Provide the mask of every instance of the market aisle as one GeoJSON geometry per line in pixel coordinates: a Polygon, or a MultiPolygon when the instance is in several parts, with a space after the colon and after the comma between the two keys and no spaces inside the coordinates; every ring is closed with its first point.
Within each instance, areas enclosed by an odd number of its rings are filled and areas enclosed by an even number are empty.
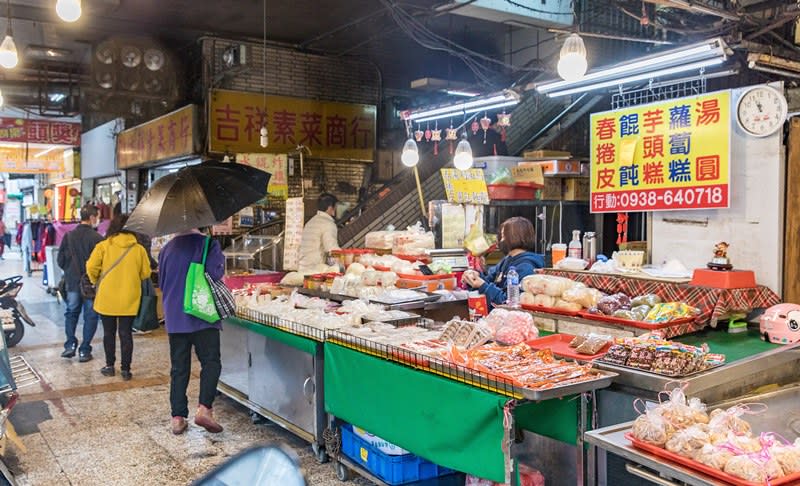
{"type": "MultiPolygon", "coordinates": [[[[330,464],[317,465],[307,444],[275,425],[253,425],[247,410],[223,396],[215,402],[215,412],[226,429],[220,435],[212,435],[191,424],[187,434],[177,437],[170,434],[168,397],[169,365],[166,335],[162,330],[146,335],[135,335],[133,381],[123,382],[119,376],[108,378],[99,374],[103,361],[101,328],[93,343],[95,360],[88,363],[60,358],[63,342],[63,310],[53,297],[46,294],[41,284],[41,272],[25,280],[20,297],[37,325],[36,329],[28,327],[22,342],[10,351],[12,355],[22,354],[41,375],[42,383],[19,390],[22,398],[10,417],[27,451],[11,445],[5,450],[6,463],[22,485],[136,485],[140,484],[185,485],[241,450],[257,444],[278,443],[291,447],[301,459],[311,485],[339,484],[330,464]]],[[[22,273],[18,254],[6,252],[6,260],[0,261],[0,277],[22,273]]],[[[193,363],[194,374],[190,387],[190,404],[197,395],[199,364],[193,363]]],[[[360,481],[349,484],[370,484],[360,481]]]]}

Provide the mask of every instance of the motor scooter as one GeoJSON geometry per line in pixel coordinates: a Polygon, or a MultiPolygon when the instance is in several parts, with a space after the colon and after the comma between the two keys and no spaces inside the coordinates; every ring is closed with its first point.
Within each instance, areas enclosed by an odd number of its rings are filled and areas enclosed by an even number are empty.
{"type": "Polygon", "coordinates": [[[21,340],[25,333],[24,323],[34,327],[35,324],[28,314],[22,303],[18,302],[16,298],[23,285],[22,280],[23,276],[13,276],[0,280],[0,323],[2,323],[2,329],[5,335],[6,344],[9,348],[17,345],[21,340]]]}

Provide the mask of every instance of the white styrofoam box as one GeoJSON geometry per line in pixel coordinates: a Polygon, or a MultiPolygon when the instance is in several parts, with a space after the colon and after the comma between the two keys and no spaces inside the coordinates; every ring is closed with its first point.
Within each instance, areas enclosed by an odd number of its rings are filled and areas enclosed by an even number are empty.
{"type": "Polygon", "coordinates": [[[378,448],[382,452],[388,455],[394,455],[392,456],[409,454],[409,452],[399,447],[356,426],[353,426],[353,432],[358,436],[374,447],[378,448]]]}

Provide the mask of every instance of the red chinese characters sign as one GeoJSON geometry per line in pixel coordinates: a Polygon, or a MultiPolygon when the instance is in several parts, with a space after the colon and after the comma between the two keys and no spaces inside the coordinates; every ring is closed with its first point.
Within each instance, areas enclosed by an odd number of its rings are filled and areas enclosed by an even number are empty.
{"type": "Polygon", "coordinates": [[[79,146],[81,128],[79,123],[64,122],[40,119],[0,118],[0,141],[71,146],[79,146]]]}
{"type": "Polygon", "coordinates": [[[724,91],[698,96],[678,99],[595,114],[591,115],[591,212],[617,212],[725,208],[729,207],[730,92],[724,91]]]}
{"type": "Polygon", "coordinates": [[[376,130],[376,106],[332,102],[275,96],[266,96],[266,104],[261,94],[220,90],[213,90],[210,97],[209,128],[210,152],[251,153],[263,152],[280,153],[293,151],[299,144],[308,147],[316,157],[372,161],[374,157],[376,130]],[[265,149],[260,146],[260,129],[265,122],[268,130],[269,146],[265,149]]]}
{"type": "Polygon", "coordinates": [[[120,133],[117,140],[117,166],[121,169],[137,167],[154,162],[167,160],[190,155],[197,153],[198,149],[196,141],[196,115],[197,111],[195,105],[188,105],[175,111],[120,133]]]}

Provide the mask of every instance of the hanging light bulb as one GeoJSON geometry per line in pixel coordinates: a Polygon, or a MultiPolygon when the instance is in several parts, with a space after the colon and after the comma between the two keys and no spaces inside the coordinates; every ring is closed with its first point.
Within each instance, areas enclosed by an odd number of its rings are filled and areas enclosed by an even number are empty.
{"type": "Polygon", "coordinates": [[[74,22],[78,20],[82,13],[81,0],[57,0],[56,5],[56,13],[64,22],[74,22]]]}
{"type": "Polygon", "coordinates": [[[7,34],[0,45],[0,66],[7,69],[11,69],[17,66],[18,62],[18,55],[15,43],[11,35],[7,34]]]}
{"type": "Polygon", "coordinates": [[[223,158],[223,162],[226,163],[232,162],[230,156],[226,153],[223,158]]]}
{"type": "Polygon", "coordinates": [[[464,133],[461,140],[456,147],[453,161],[456,169],[463,170],[467,170],[471,168],[473,164],[473,158],[471,146],[467,138],[466,132],[464,133]]]}
{"type": "Polygon", "coordinates": [[[572,33],[566,40],[561,49],[557,69],[559,76],[566,81],[574,81],[583,77],[587,70],[588,66],[585,46],[582,38],[578,34],[572,33]]]}
{"type": "Polygon", "coordinates": [[[419,153],[417,144],[413,138],[409,138],[405,143],[401,155],[401,161],[404,165],[408,167],[412,167],[416,166],[419,160],[419,153]]]}
{"type": "Polygon", "coordinates": [[[260,132],[260,145],[263,149],[264,148],[268,147],[268,131],[266,125],[265,125],[261,127],[260,132]]]}

